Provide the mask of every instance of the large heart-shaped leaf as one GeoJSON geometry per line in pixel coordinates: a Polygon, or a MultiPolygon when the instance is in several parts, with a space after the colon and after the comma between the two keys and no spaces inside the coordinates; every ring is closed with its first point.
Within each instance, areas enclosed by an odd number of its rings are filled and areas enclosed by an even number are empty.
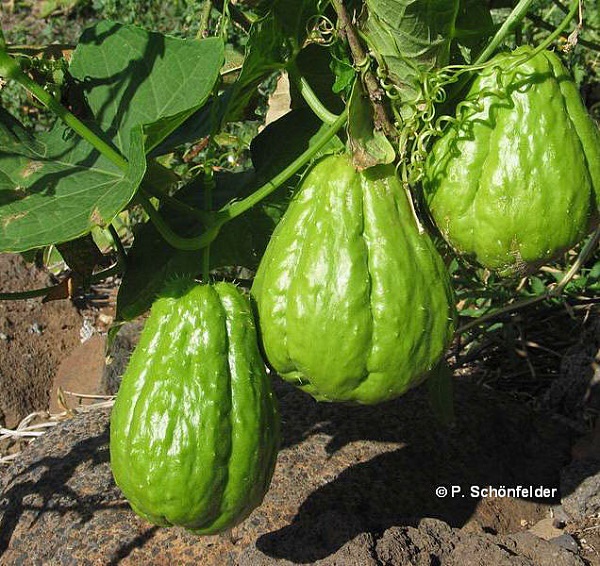
{"type": "Polygon", "coordinates": [[[73,54],[69,72],[81,85],[91,110],[99,126],[123,153],[128,153],[131,129],[142,124],[146,126],[146,150],[150,151],[204,104],[213,90],[224,60],[224,48],[221,38],[211,38],[200,40],[184,40],[146,31],[140,28],[105,21],[85,30],[73,54]]]}
{"type": "Polygon", "coordinates": [[[74,239],[88,232],[95,226],[105,226],[127,205],[135,193],[144,175],[146,164],[141,127],[132,129],[128,155],[129,165],[124,173],[65,126],[58,124],[52,131],[33,137],[13,118],[0,113],[0,251],[17,252],[74,239]]]}

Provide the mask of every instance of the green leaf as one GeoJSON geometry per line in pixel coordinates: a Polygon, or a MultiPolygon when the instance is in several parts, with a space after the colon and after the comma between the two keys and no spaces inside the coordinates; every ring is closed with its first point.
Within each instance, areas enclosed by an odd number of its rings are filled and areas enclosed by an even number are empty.
{"type": "Polygon", "coordinates": [[[96,266],[102,261],[103,255],[93,239],[92,235],[89,233],[84,236],[58,245],[56,247],[67,265],[83,287],[87,287],[90,283],[90,279],[96,266]]]}
{"type": "Polygon", "coordinates": [[[33,156],[44,153],[45,150],[42,143],[32,136],[28,130],[14,117],[0,106],[0,152],[16,155],[33,156]]]}
{"type": "Polygon", "coordinates": [[[335,76],[335,81],[332,87],[333,92],[349,96],[356,76],[356,71],[344,45],[339,42],[334,42],[330,48],[331,58],[330,68],[335,76]]]}
{"type": "Polygon", "coordinates": [[[294,52],[298,52],[304,43],[307,36],[307,31],[312,19],[320,13],[319,6],[320,0],[276,0],[273,4],[273,15],[280,26],[284,35],[291,40],[294,52]]]}
{"type": "Polygon", "coordinates": [[[246,48],[245,60],[238,80],[234,83],[224,116],[226,121],[234,121],[242,119],[245,109],[256,95],[258,87],[272,72],[283,69],[286,57],[285,52],[285,36],[273,15],[271,13],[252,25],[246,48]]]}
{"type": "Polygon", "coordinates": [[[454,407],[453,380],[452,372],[446,362],[442,360],[431,372],[427,379],[428,395],[430,406],[437,420],[443,425],[448,426],[452,424],[455,418],[454,407]]]}
{"type": "Polygon", "coordinates": [[[397,86],[404,100],[414,100],[418,93],[422,75],[434,69],[447,65],[449,61],[451,43],[459,7],[459,0],[366,0],[368,15],[364,28],[364,33],[369,46],[382,57],[391,79],[397,86]]]}
{"type": "Polygon", "coordinates": [[[230,87],[218,96],[211,99],[201,108],[195,112],[183,123],[149,153],[150,158],[170,153],[177,147],[187,143],[193,143],[211,134],[215,122],[220,124],[224,119],[227,107],[234,88],[230,87]]]}
{"type": "Polygon", "coordinates": [[[375,129],[372,104],[369,98],[364,91],[360,80],[356,80],[350,97],[348,115],[348,133],[354,166],[359,169],[365,169],[380,164],[388,164],[393,162],[395,158],[395,150],[389,141],[383,133],[375,129]]]}
{"type": "Polygon", "coordinates": [[[207,101],[219,77],[219,72],[224,60],[224,47],[221,38],[211,38],[200,40],[184,40],[146,31],[140,28],[105,21],[85,30],[73,54],[69,72],[79,82],[99,126],[123,153],[127,153],[131,130],[136,126],[145,125],[147,151],[155,147],[207,101]]]}
{"type": "Polygon", "coordinates": [[[2,120],[0,131],[0,251],[17,252],[71,240],[87,233],[95,226],[105,226],[130,202],[143,178],[146,166],[141,128],[132,129],[129,153],[129,168],[123,172],[62,124],[57,124],[53,130],[35,137],[28,135],[24,138],[26,130],[12,121],[8,125],[2,120]],[[19,146],[21,140],[25,140],[25,145],[19,146]]]}
{"type": "Polygon", "coordinates": [[[535,295],[541,295],[545,293],[546,291],[546,287],[543,281],[538,277],[531,277],[530,281],[531,287],[532,290],[535,295]]]}
{"type": "Polygon", "coordinates": [[[453,34],[456,46],[461,55],[460,59],[455,54],[452,59],[454,63],[471,63],[483,48],[487,39],[494,33],[495,28],[490,10],[487,3],[482,0],[461,0],[453,34]]]}

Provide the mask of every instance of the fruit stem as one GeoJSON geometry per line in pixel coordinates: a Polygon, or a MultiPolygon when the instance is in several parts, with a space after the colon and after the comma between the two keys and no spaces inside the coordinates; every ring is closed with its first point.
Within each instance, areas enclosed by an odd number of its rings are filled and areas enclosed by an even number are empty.
{"type": "Polygon", "coordinates": [[[360,41],[359,36],[346,9],[342,0],[330,0],[337,15],[341,32],[347,39],[355,66],[360,69],[363,81],[373,108],[375,125],[376,129],[381,130],[385,135],[393,137],[397,135],[396,129],[389,117],[384,102],[386,98],[382,89],[375,75],[370,68],[370,60],[368,55],[360,41]]]}
{"type": "Polygon", "coordinates": [[[513,28],[521,22],[525,17],[529,8],[533,4],[534,0],[520,0],[520,1],[511,12],[500,28],[496,33],[488,45],[478,57],[474,63],[474,65],[479,65],[487,61],[493,54],[506,37],[511,33],[513,28]]]}
{"type": "Polygon", "coordinates": [[[240,201],[234,202],[225,206],[219,211],[218,215],[226,221],[230,220],[238,216],[259,202],[274,191],[296,173],[320,152],[323,148],[334,136],[337,132],[345,123],[347,119],[347,109],[345,109],[328,128],[315,136],[313,144],[298,157],[291,164],[252,194],[240,201]]]}
{"type": "Polygon", "coordinates": [[[304,76],[301,75],[295,62],[293,60],[288,67],[288,73],[298,89],[301,95],[315,115],[323,122],[327,124],[333,124],[338,117],[338,116],[330,112],[320,100],[304,76]]]}

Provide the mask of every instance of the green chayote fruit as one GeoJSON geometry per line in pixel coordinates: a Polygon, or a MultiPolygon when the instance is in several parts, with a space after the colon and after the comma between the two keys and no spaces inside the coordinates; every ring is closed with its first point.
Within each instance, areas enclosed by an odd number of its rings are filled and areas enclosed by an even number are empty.
{"type": "Polygon", "coordinates": [[[478,75],[459,109],[457,119],[434,145],[426,163],[424,194],[434,221],[443,236],[455,250],[481,265],[504,274],[527,273],[579,242],[596,223],[600,190],[600,133],[583,104],[576,86],[557,56],[547,50],[532,56],[532,47],[524,46],[513,52],[498,55],[478,75]]]}
{"type": "Polygon", "coordinates": [[[199,534],[213,534],[238,524],[261,502],[269,486],[275,464],[279,437],[279,420],[275,400],[258,347],[253,317],[249,302],[232,284],[200,285],[181,282],[173,284],[155,303],[122,381],[111,417],[110,446],[112,470],[116,481],[136,513],[158,525],[181,525],[199,534]]]}
{"type": "Polygon", "coordinates": [[[304,177],[295,196],[274,233],[259,267],[252,290],[258,313],[262,344],[269,363],[286,380],[323,401],[350,401],[373,404],[397,397],[421,382],[443,354],[453,334],[454,317],[453,296],[444,264],[427,233],[420,233],[408,198],[395,174],[393,165],[372,167],[363,172],[355,170],[348,155],[330,155],[319,160],[304,177]]]}

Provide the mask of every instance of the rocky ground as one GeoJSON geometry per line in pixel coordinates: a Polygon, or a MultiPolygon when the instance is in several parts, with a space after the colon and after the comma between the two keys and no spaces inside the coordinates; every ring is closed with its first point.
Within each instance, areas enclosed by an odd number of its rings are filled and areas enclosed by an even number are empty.
{"type": "MultiPolygon", "coordinates": [[[[28,445],[10,441],[13,463],[0,465],[0,564],[168,564],[311,564],[494,564],[543,565],[600,564],[600,431],[581,434],[583,424],[565,418],[564,406],[573,414],[593,402],[593,355],[598,349],[593,310],[587,313],[581,336],[572,336],[559,364],[561,372],[534,403],[489,387],[489,372],[499,369],[490,359],[456,374],[456,423],[444,428],[432,416],[422,389],[377,408],[322,404],[276,379],[284,437],[273,484],[263,503],[244,523],[221,536],[199,538],[179,528],[159,529],[135,517],[111,478],[108,447],[108,409],[88,408],[64,414],[65,404],[75,409],[79,400],[63,394],[63,404],[57,402],[57,390],[113,394],[142,322],[126,325],[111,350],[106,370],[103,333],[110,318],[110,305],[96,299],[42,304],[39,299],[16,303],[0,302],[0,384],[4,426],[13,426],[30,411],[51,408],[54,415],[62,411],[57,425],[28,445]],[[554,498],[470,497],[469,486],[543,486],[559,490],[554,498]],[[458,496],[437,497],[436,486],[461,488],[458,496]],[[576,401],[574,390],[588,397],[576,401]]],[[[48,276],[14,256],[0,256],[2,291],[30,288],[48,283],[48,276]]],[[[3,440],[0,447],[6,454],[9,441],[3,440]]]]}

